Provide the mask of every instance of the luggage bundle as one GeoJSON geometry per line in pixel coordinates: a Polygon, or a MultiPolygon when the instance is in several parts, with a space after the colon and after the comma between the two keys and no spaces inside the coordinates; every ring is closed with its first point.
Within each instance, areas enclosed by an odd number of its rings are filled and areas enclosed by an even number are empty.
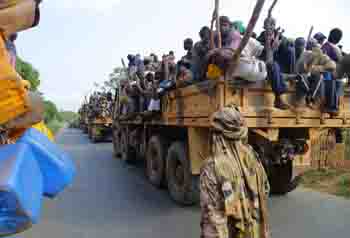
{"type": "Polygon", "coordinates": [[[65,152],[61,150],[44,135],[34,128],[30,128],[15,144],[0,146],[0,237],[11,235],[24,231],[39,221],[42,204],[44,196],[51,198],[58,196],[73,180],[75,173],[75,168],[70,158],[65,152]]]}

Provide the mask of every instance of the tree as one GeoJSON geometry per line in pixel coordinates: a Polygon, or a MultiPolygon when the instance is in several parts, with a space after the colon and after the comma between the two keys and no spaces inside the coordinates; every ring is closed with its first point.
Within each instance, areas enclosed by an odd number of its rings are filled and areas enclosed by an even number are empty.
{"type": "Polygon", "coordinates": [[[67,122],[71,122],[78,118],[80,116],[76,113],[71,111],[61,111],[60,114],[63,120],[67,122]]]}
{"type": "Polygon", "coordinates": [[[62,121],[62,118],[55,104],[52,102],[48,100],[45,100],[44,103],[45,108],[44,117],[45,122],[47,123],[54,120],[62,121]]]}
{"type": "Polygon", "coordinates": [[[115,89],[119,87],[120,82],[123,80],[127,80],[127,73],[124,68],[120,67],[116,67],[113,71],[109,76],[109,80],[104,82],[104,86],[109,89],[113,91],[115,91],[115,89]]]}
{"type": "Polygon", "coordinates": [[[16,69],[17,71],[21,76],[24,80],[28,80],[31,84],[31,91],[37,91],[38,88],[40,84],[40,80],[39,79],[40,75],[39,73],[30,63],[26,62],[20,58],[18,56],[17,58],[16,69]]]}

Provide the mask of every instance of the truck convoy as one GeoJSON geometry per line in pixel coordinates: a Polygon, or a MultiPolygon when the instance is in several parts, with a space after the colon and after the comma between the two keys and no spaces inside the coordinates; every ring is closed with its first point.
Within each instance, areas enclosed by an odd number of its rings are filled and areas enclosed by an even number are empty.
{"type": "Polygon", "coordinates": [[[112,116],[113,98],[111,93],[107,93],[95,92],[90,98],[89,103],[84,103],[79,111],[80,119],[80,127],[84,132],[88,134],[89,138],[94,143],[105,140],[111,137],[112,133],[112,116]]]}

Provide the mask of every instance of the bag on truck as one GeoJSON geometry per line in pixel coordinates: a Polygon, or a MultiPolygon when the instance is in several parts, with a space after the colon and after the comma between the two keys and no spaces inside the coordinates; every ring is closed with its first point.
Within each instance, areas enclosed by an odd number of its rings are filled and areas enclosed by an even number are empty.
{"type": "Polygon", "coordinates": [[[31,148],[33,152],[41,170],[43,177],[43,187],[44,195],[51,198],[55,197],[66,188],[69,184],[71,184],[75,175],[76,171],[75,167],[69,155],[58,147],[59,146],[53,143],[44,135],[36,129],[30,127],[25,133],[18,141],[18,142],[26,144],[31,148]]]}
{"type": "Polygon", "coordinates": [[[38,4],[33,0],[3,0],[0,4],[0,28],[4,35],[7,37],[15,33],[31,28],[38,23],[39,11],[38,4]]]}
{"type": "Polygon", "coordinates": [[[24,144],[19,143],[0,147],[0,237],[7,236],[18,233],[30,228],[32,225],[38,223],[42,206],[43,196],[43,180],[41,172],[37,162],[32,152],[30,147],[24,144]]]}
{"type": "Polygon", "coordinates": [[[241,57],[240,60],[239,64],[233,76],[241,78],[250,82],[255,82],[265,80],[267,77],[267,71],[266,64],[262,61],[259,60],[255,58],[245,57],[241,57]]]}
{"type": "Polygon", "coordinates": [[[5,42],[4,37],[0,37],[0,125],[3,125],[29,111],[29,98],[27,94],[27,90],[25,89],[25,85],[21,83],[23,80],[15,70],[10,63],[10,59],[7,50],[5,46],[5,42]]]}
{"type": "MultiPolygon", "coordinates": [[[[32,92],[26,92],[25,97],[26,95],[26,101],[27,111],[24,113],[9,121],[4,126],[10,130],[12,130],[27,129],[40,122],[45,118],[43,118],[44,112],[44,106],[43,101],[40,95],[36,93],[32,92]]],[[[11,106],[10,104],[9,107],[11,106]]]]}

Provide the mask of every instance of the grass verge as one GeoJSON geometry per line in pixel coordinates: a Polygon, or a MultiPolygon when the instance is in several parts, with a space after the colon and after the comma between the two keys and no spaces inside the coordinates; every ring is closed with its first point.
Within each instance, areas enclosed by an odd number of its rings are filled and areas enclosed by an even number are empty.
{"type": "Polygon", "coordinates": [[[319,170],[311,170],[306,172],[303,177],[302,182],[303,186],[309,188],[319,191],[343,197],[350,199],[350,171],[330,169],[323,169],[319,170]]]}
{"type": "Polygon", "coordinates": [[[57,132],[64,126],[64,122],[61,122],[57,120],[53,120],[47,123],[47,127],[51,130],[54,135],[56,135],[57,132]]]}

